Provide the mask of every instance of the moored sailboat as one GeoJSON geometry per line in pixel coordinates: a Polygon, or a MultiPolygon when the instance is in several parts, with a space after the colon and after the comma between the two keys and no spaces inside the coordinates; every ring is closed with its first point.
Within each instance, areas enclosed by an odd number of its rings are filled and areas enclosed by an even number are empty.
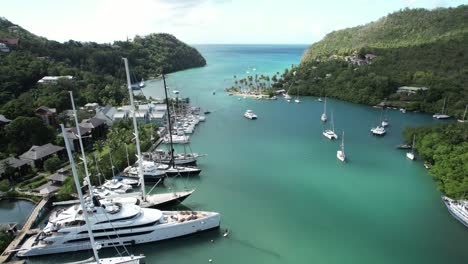
{"type": "Polygon", "coordinates": [[[445,110],[446,104],[446,98],[444,98],[443,106],[442,109],[441,113],[435,113],[433,116],[433,118],[440,119],[447,119],[451,117],[445,113],[446,109],[445,110]]]}
{"type": "Polygon", "coordinates": [[[327,121],[326,108],[326,103],[327,101],[325,96],[324,106],[324,110],[321,116],[321,120],[322,122],[326,122],[327,121]]]}
{"type": "Polygon", "coordinates": [[[462,119],[460,119],[456,120],[460,123],[464,123],[468,121],[467,119],[466,121],[466,116],[468,108],[468,105],[466,105],[464,113],[462,119]]]}
{"type": "Polygon", "coordinates": [[[344,130],[342,133],[342,141],[341,146],[340,144],[341,149],[337,151],[337,157],[340,161],[345,162],[346,158],[346,157],[344,149],[344,130]]]}
{"type": "Polygon", "coordinates": [[[331,129],[326,129],[323,133],[323,135],[329,139],[333,140],[334,139],[338,139],[338,137],[334,130],[333,113],[332,111],[331,116],[331,129]]]}
{"type": "Polygon", "coordinates": [[[413,160],[415,159],[414,149],[415,143],[415,135],[413,135],[413,141],[412,145],[411,152],[407,152],[406,155],[408,159],[413,160]]]}

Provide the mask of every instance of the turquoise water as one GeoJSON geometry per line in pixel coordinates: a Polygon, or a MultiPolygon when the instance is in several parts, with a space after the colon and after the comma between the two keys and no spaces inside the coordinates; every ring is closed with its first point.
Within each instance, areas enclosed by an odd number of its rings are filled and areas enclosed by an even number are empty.
{"type": "MultiPolygon", "coordinates": [[[[130,251],[135,254],[144,253],[147,257],[147,263],[208,263],[209,258],[215,263],[439,263],[468,263],[468,230],[450,216],[440,199],[440,193],[420,161],[413,162],[406,159],[405,152],[394,148],[402,141],[401,131],[405,126],[437,123],[428,114],[389,112],[390,128],[384,138],[373,137],[368,130],[379,121],[380,111],[370,107],[330,99],[327,108],[334,111],[336,131],[346,131],[346,151],[349,162],[341,163],[335,158],[340,141],[330,141],[322,136],[323,124],[319,121],[323,105],[312,98],[302,98],[302,104],[287,103],[283,100],[272,101],[246,100],[225,94],[222,90],[231,84],[233,75],[242,76],[248,68],[256,67],[258,74],[282,72],[285,67],[298,63],[306,46],[229,46],[207,45],[197,47],[207,59],[208,66],[172,74],[168,78],[168,86],[191,98],[192,103],[212,112],[205,123],[200,124],[193,136],[191,146],[194,152],[209,154],[198,162],[203,171],[199,178],[189,180],[183,179],[171,180],[178,188],[196,187],[196,192],[183,204],[191,209],[217,211],[222,214],[222,230],[230,228],[230,237],[222,238],[219,230],[174,240],[131,247],[130,251]],[[242,115],[249,108],[260,116],[256,121],[247,120],[242,115]]],[[[68,259],[81,259],[91,256],[90,251],[64,255],[31,259],[30,263],[56,263],[68,259]]],[[[149,81],[144,91],[145,95],[159,96],[162,92],[160,82],[149,81]]],[[[102,250],[103,255],[112,255],[112,250],[102,250]]]]}
{"type": "Polygon", "coordinates": [[[28,201],[22,200],[14,200],[7,199],[3,200],[0,200],[0,223],[5,223],[14,222],[18,223],[20,229],[24,223],[34,207],[34,203],[28,201]]]}

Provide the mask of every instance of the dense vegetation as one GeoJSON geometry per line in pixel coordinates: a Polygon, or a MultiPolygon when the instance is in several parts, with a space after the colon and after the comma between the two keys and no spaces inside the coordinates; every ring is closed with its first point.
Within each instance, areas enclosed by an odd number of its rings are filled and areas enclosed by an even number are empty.
{"type": "Polygon", "coordinates": [[[61,43],[36,36],[5,19],[0,18],[0,38],[20,38],[20,46],[9,53],[0,52],[0,113],[14,121],[3,130],[0,130],[0,159],[6,155],[19,155],[34,144],[43,144],[49,142],[55,136],[53,130],[41,124],[39,119],[34,116],[34,109],[42,105],[57,109],[57,113],[70,108],[70,104],[68,91],[73,91],[77,105],[83,105],[88,102],[96,102],[102,105],[108,104],[117,105],[127,100],[128,94],[125,85],[125,73],[121,57],[128,57],[132,72],[132,78],[135,83],[142,78],[156,76],[162,72],[171,72],[193,67],[203,66],[207,63],[197,50],[185,44],[168,34],[153,34],[143,37],[137,36],[131,41],[117,41],[112,44],[83,43],[71,40],[65,43],[61,43]],[[73,75],[73,80],[61,80],[55,85],[38,85],[37,81],[47,75],[53,76],[62,75],[73,75]]]}
{"type": "Polygon", "coordinates": [[[2,231],[0,231],[0,252],[3,252],[8,246],[12,240],[13,240],[14,236],[6,232],[2,231]]]}
{"type": "Polygon", "coordinates": [[[126,98],[125,81],[125,74],[123,68],[122,57],[128,57],[132,70],[132,78],[135,83],[141,79],[159,75],[163,71],[167,73],[194,67],[203,66],[207,63],[197,50],[187,45],[168,34],[153,34],[143,37],[137,36],[131,41],[117,41],[112,44],[100,44],[92,42],[83,43],[71,40],[64,43],[49,40],[34,35],[5,19],[0,18],[0,38],[20,38],[20,47],[9,53],[0,52],[0,107],[0,113],[4,114],[11,119],[21,116],[32,115],[32,109],[44,103],[60,112],[69,106],[67,91],[73,90],[79,105],[90,102],[117,104],[122,102],[126,98]],[[74,81],[62,81],[59,85],[37,86],[37,81],[46,75],[74,75],[74,81]]]}
{"type": "Polygon", "coordinates": [[[281,80],[274,85],[278,88],[287,88],[291,86],[290,94],[300,93],[304,95],[329,96],[357,103],[375,105],[386,99],[388,104],[409,109],[430,112],[437,112],[441,110],[444,98],[447,98],[447,114],[460,117],[468,101],[468,26],[468,6],[461,6],[456,8],[428,10],[420,9],[407,9],[389,15],[377,21],[366,25],[333,32],[329,34],[322,40],[312,45],[305,53],[299,66],[286,70],[281,80]],[[411,95],[396,92],[399,86],[420,86],[429,87],[429,90],[411,95]],[[373,54],[378,57],[359,65],[345,60],[346,55],[364,61],[364,54],[373,54]],[[296,72],[296,77],[291,73],[296,72]]]}
{"type": "Polygon", "coordinates": [[[425,161],[433,164],[429,171],[436,181],[438,186],[439,190],[453,198],[460,199],[468,199],[468,127],[466,123],[455,123],[453,124],[442,124],[435,126],[429,126],[414,128],[407,128],[404,132],[405,138],[408,143],[412,141],[414,134],[416,139],[415,148],[420,157],[425,161]]]}

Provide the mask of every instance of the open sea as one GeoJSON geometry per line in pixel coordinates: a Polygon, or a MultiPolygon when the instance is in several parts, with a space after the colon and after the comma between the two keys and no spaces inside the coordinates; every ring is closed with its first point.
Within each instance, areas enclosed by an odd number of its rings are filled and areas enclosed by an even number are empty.
{"type": "MultiPolygon", "coordinates": [[[[303,97],[301,104],[287,103],[282,97],[275,101],[246,99],[230,96],[222,90],[233,85],[233,76],[243,77],[255,67],[257,74],[273,74],[300,62],[301,55],[308,46],[302,45],[196,45],[207,61],[207,66],[171,74],[167,78],[168,88],[179,90],[182,97],[189,97],[192,104],[211,112],[204,123],[200,123],[191,139],[191,149],[195,152],[209,154],[198,162],[203,171],[198,178],[169,180],[167,185],[173,189],[196,188],[196,192],[184,202],[184,206],[194,210],[218,211],[222,214],[222,229],[168,241],[135,246],[127,249],[134,254],[146,254],[148,263],[166,264],[209,263],[237,264],[242,263],[328,263],[332,264],[351,263],[369,264],[380,263],[425,263],[468,263],[468,229],[450,215],[441,200],[435,184],[420,160],[410,162],[403,151],[395,148],[402,140],[403,127],[438,123],[429,114],[409,113],[403,114],[395,110],[388,111],[390,126],[385,137],[373,137],[368,130],[379,123],[380,109],[329,99],[327,105],[328,117],[333,110],[336,131],[341,138],[341,131],[345,130],[346,163],[339,162],[335,156],[341,141],[330,141],[321,134],[325,126],[319,121],[324,105],[310,97],[303,97]],[[242,114],[248,109],[253,110],[260,118],[255,121],[247,120],[242,114]],[[226,239],[221,234],[228,227],[230,234],[226,239]]],[[[90,251],[27,259],[29,263],[62,263],[66,261],[85,259],[93,255],[90,251]]],[[[158,97],[163,93],[161,81],[148,81],[143,93],[148,96],[158,97]]],[[[115,250],[100,250],[102,256],[115,256],[115,250]]]]}

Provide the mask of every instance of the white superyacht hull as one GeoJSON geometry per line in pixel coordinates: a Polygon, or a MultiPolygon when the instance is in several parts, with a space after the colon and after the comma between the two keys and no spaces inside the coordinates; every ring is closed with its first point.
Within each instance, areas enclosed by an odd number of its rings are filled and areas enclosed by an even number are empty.
{"type": "MultiPolygon", "coordinates": [[[[140,228],[129,228],[122,231],[117,231],[105,232],[105,234],[94,231],[95,241],[100,244],[103,248],[108,247],[112,247],[124,245],[133,245],[153,242],[180,237],[220,227],[220,214],[210,212],[208,216],[193,220],[176,221],[171,223],[158,225],[157,227],[152,226],[140,228]]],[[[62,243],[56,242],[51,245],[42,246],[34,246],[33,244],[37,235],[28,239],[17,254],[18,257],[24,257],[72,252],[91,249],[91,245],[87,235],[71,240],[79,240],[75,241],[62,243]]],[[[167,214],[175,214],[178,212],[169,212],[168,210],[167,214]]]]}

